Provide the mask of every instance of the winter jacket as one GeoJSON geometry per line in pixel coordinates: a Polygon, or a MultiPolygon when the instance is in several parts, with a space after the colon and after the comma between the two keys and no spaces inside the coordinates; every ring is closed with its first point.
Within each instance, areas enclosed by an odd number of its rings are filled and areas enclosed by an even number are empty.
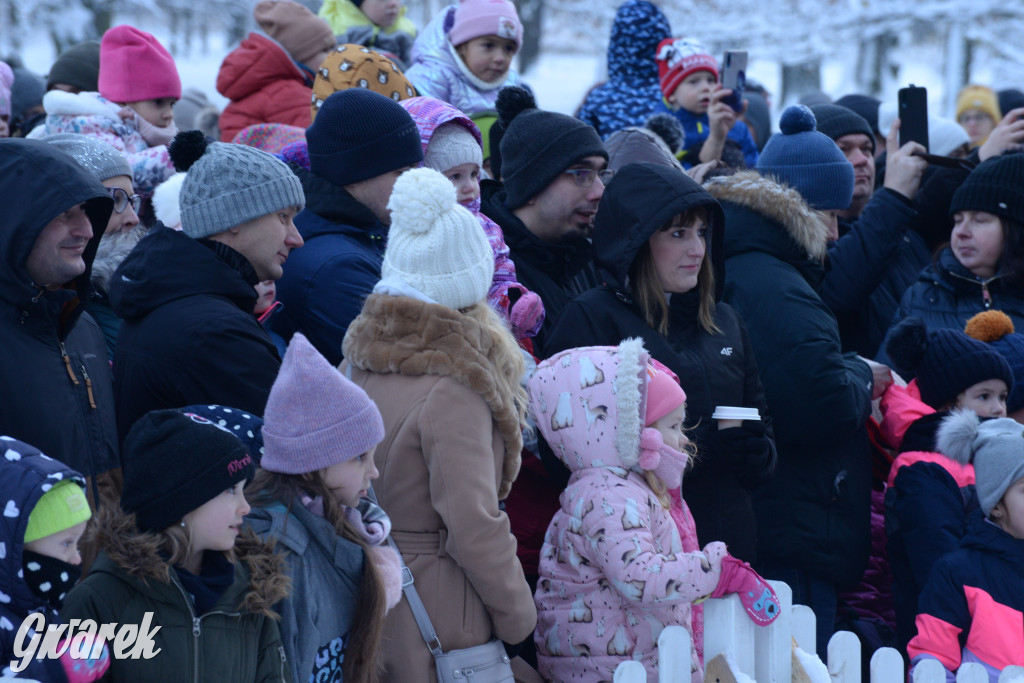
{"type": "MultiPolygon", "coordinates": [[[[366,26],[372,28],[375,34],[383,34],[388,35],[400,32],[407,34],[411,37],[415,37],[417,32],[415,25],[405,16],[406,8],[402,7],[394,24],[387,28],[380,28],[373,24],[365,14],[350,0],[324,0],[319,10],[319,16],[326,20],[337,37],[341,36],[353,28],[366,26]]],[[[338,41],[342,44],[348,41],[338,41]]],[[[374,46],[371,42],[368,47],[374,46]]]]}
{"type": "Polygon", "coordinates": [[[595,227],[594,257],[605,284],[576,297],[563,311],[544,349],[549,353],[577,346],[615,345],[628,338],[641,337],[648,352],[676,374],[687,395],[687,424],[702,456],[687,476],[683,494],[693,513],[700,542],[725,541],[733,555],[750,562],[755,559],[757,524],[751,503],[750,488],[761,482],[774,466],[774,448],[766,440],[763,460],[755,466],[741,454],[715,452],[713,437],[717,436],[717,426],[711,415],[718,405],[756,407],[772,432],[753,350],[742,321],[729,304],[716,303],[714,321],[722,333],[710,335],[698,324],[699,289],[670,297],[670,331],[666,337],[647,324],[627,285],[629,272],[643,245],[673,217],[701,205],[709,212],[708,256],[714,264],[718,286],[724,281],[723,220],[719,205],[698,185],[672,182],[677,170],[650,166],[646,170],[615,178],[604,193],[595,227]]]}
{"type": "Polygon", "coordinates": [[[137,533],[133,518],[122,514],[102,519],[96,531],[104,548],[87,577],[68,594],[61,612],[62,619],[94,619],[97,623],[142,624],[147,612],[152,612],[151,624],[161,627],[151,640],[161,651],[152,659],[112,657],[107,679],[115,682],[142,681],[149,683],[250,683],[290,682],[290,672],[272,606],[288,595],[288,582],[283,569],[283,559],[254,537],[240,536],[235,546],[234,580],[212,609],[197,615],[192,596],[185,589],[176,569],[167,564],[161,555],[158,535],[137,533]]]}
{"type": "Polygon", "coordinates": [[[43,97],[43,105],[47,112],[45,124],[37,127],[31,137],[37,138],[60,133],[72,133],[88,135],[111,145],[124,154],[132,168],[134,189],[141,195],[149,197],[158,185],[175,173],[166,145],[152,146],[145,142],[133,119],[122,119],[118,114],[122,107],[104,98],[97,93],[85,92],[74,94],[52,89],[43,97]]]}
{"type": "Polygon", "coordinates": [[[6,456],[0,463],[0,501],[5,513],[0,519],[0,540],[5,550],[4,561],[0,563],[0,594],[4,599],[0,601],[0,677],[15,676],[45,682],[63,683],[66,679],[63,667],[58,660],[44,659],[32,659],[25,670],[15,674],[9,670],[12,660],[21,660],[15,654],[16,635],[23,622],[30,614],[41,613],[48,624],[61,624],[56,610],[29,588],[21,576],[23,564],[24,539],[30,514],[42,496],[57,480],[71,479],[85,487],[85,480],[81,475],[58,461],[45,456],[32,446],[3,436],[2,446],[6,456]]]}
{"type": "Polygon", "coordinates": [[[230,100],[219,118],[222,142],[231,142],[239,131],[251,125],[263,123],[278,123],[305,128],[310,125],[310,105],[312,90],[303,71],[297,66],[284,48],[268,37],[257,33],[251,33],[237,47],[224,58],[217,76],[216,87],[219,93],[230,100]]]}
{"type": "Polygon", "coordinates": [[[481,184],[483,213],[500,226],[509,249],[519,282],[541,297],[545,310],[545,319],[538,334],[533,338],[534,354],[541,359],[550,354],[544,344],[565,308],[575,296],[600,284],[593,266],[591,246],[586,240],[557,244],[545,243],[531,233],[517,216],[504,205],[505,193],[501,184],[493,181],[485,181],[481,184]]]}
{"type": "MultiPolygon", "coordinates": [[[[536,613],[516,552],[507,517],[499,507],[499,499],[506,497],[519,468],[521,444],[520,421],[509,396],[499,393],[491,375],[499,371],[488,354],[489,338],[478,322],[452,309],[407,298],[372,294],[345,336],[343,369],[380,407],[387,436],[373,455],[381,476],[373,484],[379,503],[391,517],[392,536],[415,579],[417,589],[444,650],[473,647],[497,637],[508,643],[520,643],[535,630],[536,613]]],[[[434,682],[436,677],[431,657],[406,601],[388,613],[383,647],[385,673],[383,681],[434,682]]]]}
{"type": "Polygon", "coordinates": [[[661,97],[657,64],[654,57],[659,43],[672,35],[668,20],[659,8],[646,0],[628,0],[618,7],[611,31],[607,52],[608,81],[590,90],[576,114],[577,118],[594,127],[603,140],[620,129],[632,126],[642,126],[648,117],[655,112],[661,97]]]}
{"type": "MultiPolygon", "coordinates": [[[[632,340],[616,347],[582,347],[554,357],[540,366],[529,382],[531,409],[541,431],[572,476],[546,534],[540,562],[540,577],[535,595],[539,622],[535,635],[540,673],[548,680],[611,680],[618,664],[631,659],[643,663],[650,683],[658,680],[657,638],[664,627],[677,624],[691,631],[691,603],[712,594],[718,583],[725,546],[716,542],[700,553],[692,536],[685,549],[677,524],[646,482],[638,463],[646,399],[646,367],[649,357],[638,340],[632,340]]],[[[691,656],[692,681],[702,681],[702,664],[695,649],[691,656]]]]}
{"type": "MultiPolygon", "coordinates": [[[[7,153],[0,157],[0,175],[3,181],[4,216],[0,221],[0,251],[5,265],[0,271],[0,337],[3,341],[3,353],[0,357],[0,384],[5,398],[0,401],[0,433],[28,442],[89,478],[120,468],[112,380],[102,333],[93,319],[83,311],[91,295],[90,270],[113,204],[101,184],[69,161],[69,157],[49,144],[10,142],[4,150],[24,149],[24,155],[7,153]],[[93,233],[82,256],[86,265],[86,271],[55,292],[34,286],[25,265],[34,244],[49,222],[64,210],[84,202],[93,233]]],[[[96,505],[97,489],[90,483],[90,493],[96,505]]]]}
{"type": "Polygon", "coordinates": [[[1014,538],[993,523],[979,518],[973,522],[959,548],[937,562],[920,597],[917,634],[907,648],[913,667],[926,658],[937,659],[945,669],[950,683],[955,680],[954,673],[963,663],[978,662],[984,665],[991,683],[997,683],[1000,671],[1011,665],[1024,666],[1024,633],[1021,626],[1024,612],[1024,541],[1014,538]]]}
{"type": "Polygon", "coordinates": [[[322,355],[333,364],[340,363],[342,339],[349,324],[359,313],[364,300],[379,280],[388,228],[378,221],[371,211],[345,190],[301,167],[291,165],[303,184],[307,205],[294,221],[307,246],[290,255],[282,277],[277,283],[278,299],[286,305],[273,322],[274,329],[288,341],[295,332],[302,332],[322,355]]]}
{"type": "Polygon", "coordinates": [[[114,311],[124,320],[115,352],[114,365],[118,428],[122,440],[139,417],[152,410],[207,403],[220,404],[261,415],[281,362],[275,347],[253,314],[258,277],[244,256],[217,241],[193,239],[181,232],[161,228],[144,238],[116,271],[110,294],[114,311]]]}
{"type": "MultiPolygon", "coordinates": [[[[1024,329],[1024,298],[1009,274],[999,273],[985,280],[974,275],[958,261],[950,248],[946,247],[939,254],[938,258],[921,271],[917,280],[904,294],[890,326],[890,330],[902,319],[913,316],[921,318],[929,330],[945,328],[963,330],[967,320],[978,313],[990,309],[1001,310],[1013,319],[1015,328],[1024,329]]],[[[878,358],[882,361],[886,360],[883,344],[878,358]]]]}
{"type": "Polygon", "coordinates": [[[448,33],[457,5],[451,5],[442,9],[428,24],[416,39],[411,52],[412,64],[405,71],[405,75],[421,95],[433,97],[451,104],[469,116],[494,109],[498,91],[503,87],[511,85],[521,85],[521,80],[515,70],[510,68],[502,79],[492,82],[486,82],[475,76],[457,53],[449,38],[448,33]]]}
{"type": "Polygon", "coordinates": [[[881,189],[875,193],[856,222],[839,220],[840,239],[829,246],[830,270],[826,273],[820,292],[821,298],[837,317],[843,351],[854,351],[865,358],[874,358],[890,324],[903,294],[931,259],[923,239],[911,229],[917,213],[909,202],[891,190],[881,189]]]}
{"type": "MultiPolygon", "coordinates": [[[[681,108],[676,109],[668,107],[664,100],[660,99],[654,113],[668,113],[676,117],[682,125],[684,132],[684,148],[689,151],[708,138],[710,133],[709,118],[707,113],[696,115],[685,109],[681,108]]],[[[735,141],[741,148],[747,168],[754,168],[759,157],[759,152],[748,127],[743,121],[737,120],[728,133],[727,138],[735,141]]],[[[686,169],[701,163],[698,157],[691,152],[687,152],[680,159],[686,169]]]]}
{"type": "Polygon", "coordinates": [[[824,272],[822,263],[826,250],[826,229],[795,190],[785,188],[753,172],[744,172],[711,181],[706,188],[722,203],[726,218],[725,245],[726,270],[724,298],[741,315],[748,329],[773,423],[779,462],[774,478],[754,492],[754,507],[758,522],[758,557],[762,563],[808,571],[840,586],[855,584],[864,569],[870,542],[869,520],[871,463],[865,424],[871,411],[872,375],[867,365],[850,354],[841,354],[837,320],[815,292],[824,272]]]}

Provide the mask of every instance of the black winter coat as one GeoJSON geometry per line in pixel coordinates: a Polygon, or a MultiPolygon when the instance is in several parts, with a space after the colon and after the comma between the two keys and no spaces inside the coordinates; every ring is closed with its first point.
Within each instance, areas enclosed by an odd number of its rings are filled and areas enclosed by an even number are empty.
{"type": "Polygon", "coordinates": [[[90,268],[112,209],[112,201],[104,188],[63,153],[46,143],[24,140],[5,140],[0,160],[4,214],[0,222],[0,255],[4,264],[0,271],[0,339],[4,340],[0,360],[0,433],[23,440],[88,477],[120,468],[114,411],[113,387],[102,334],[94,320],[83,311],[91,293],[90,268]],[[94,233],[83,254],[87,270],[54,292],[34,285],[24,265],[37,239],[49,222],[67,209],[83,202],[94,233]]]}
{"type": "Polygon", "coordinates": [[[175,230],[159,229],[144,238],[116,271],[109,291],[114,311],[124,320],[115,351],[114,366],[118,429],[122,441],[138,418],[152,410],[210,403],[232,407],[262,416],[269,393],[280,366],[280,358],[272,340],[254,316],[257,275],[243,255],[216,241],[195,239],[175,230]]]}
{"type": "Polygon", "coordinates": [[[482,212],[501,227],[510,252],[509,256],[515,265],[517,281],[540,297],[544,305],[546,317],[540,331],[533,339],[534,354],[539,358],[545,358],[552,354],[546,348],[546,342],[563,310],[575,296],[599,284],[593,267],[591,246],[584,240],[562,244],[550,244],[543,242],[529,231],[519,218],[504,205],[505,193],[500,183],[485,181],[482,185],[482,212]]]}
{"type": "Polygon", "coordinates": [[[742,320],[728,304],[718,303],[715,308],[715,322],[721,333],[710,335],[698,323],[699,289],[671,296],[669,333],[666,337],[647,324],[626,283],[632,265],[646,241],[671,218],[697,206],[704,206],[710,215],[708,247],[718,282],[724,278],[722,249],[723,219],[718,203],[696,183],[687,182],[679,170],[648,165],[624,167],[607,187],[599,209],[594,242],[595,262],[606,284],[582,294],[566,307],[545,348],[550,353],[577,346],[616,345],[626,338],[641,337],[651,356],[668,366],[678,377],[687,395],[687,427],[693,430],[689,435],[697,444],[699,456],[694,469],[685,474],[683,493],[692,513],[701,545],[717,540],[726,542],[732,554],[746,561],[754,561],[757,527],[749,489],[762,482],[774,467],[774,446],[766,439],[763,451],[751,453],[728,453],[715,449],[716,422],[710,417],[717,405],[756,407],[762,415],[771,436],[771,425],[753,352],[742,320]]]}
{"type": "Polygon", "coordinates": [[[840,586],[854,584],[864,571],[870,548],[870,496],[871,462],[865,425],[870,413],[872,374],[867,365],[850,354],[841,354],[837,320],[815,291],[824,273],[821,262],[826,253],[826,230],[795,190],[787,189],[753,172],[741,172],[727,178],[714,179],[707,188],[722,204],[726,218],[725,255],[726,259],[725,298],[742,316],[748,329],[773,423],[779,462],[774,478],[755,492],[754,505],[759,524],[758,556],[762,564],[808,571],[840,586]]]}

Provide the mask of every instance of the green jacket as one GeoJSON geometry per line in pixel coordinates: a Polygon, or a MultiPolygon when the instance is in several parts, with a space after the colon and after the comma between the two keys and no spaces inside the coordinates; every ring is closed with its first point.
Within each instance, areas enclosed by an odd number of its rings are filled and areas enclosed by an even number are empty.
{"type": "Polygon", "coordinates": [[[97,623],[142,624],[147,612],[153,612],[150,630],[161,627],[151,639],[160,652],[150,659],[118,659],[111,642],[111,666],[102,681],[141,683],[274,683],[290,681],[290,674],[272,605],[287,596],[288,584],[281,559],[254,537],[241,537],[236,545],[235,580],[214,608],[197,618],[192,601],[173,569],[158,555],[159,541],[155,534],[138,534],[131,517],[102,522],[99,533],[102,550],[86,578],[67,595],[61,615],[67,619],[94,619],[97,623]]]}

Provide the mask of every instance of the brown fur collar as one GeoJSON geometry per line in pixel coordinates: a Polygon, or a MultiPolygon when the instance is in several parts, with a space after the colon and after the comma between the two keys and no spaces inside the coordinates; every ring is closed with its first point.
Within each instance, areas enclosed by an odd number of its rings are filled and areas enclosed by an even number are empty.
{"type": "Polygon", "coordinates": [[[511,397],[503,395],[494,379],[497,370],[491,357],[492,347],[490,332],[475,320],[450,308],[402,297],[373,294],[368,297],[360,314],[349,326],[343,342],[343,356],[356,368],[378,374],[397,374],[411,376],[433,375],[450,377],[480,395],[490,408],[493,419],[505,443],[505,455],[498,499],[505,499],[519,471],[522,442],[520,423],[511,397]]]}
{"type": "Polygon", "coordinates": [[[740,171],[730,176],[718,177],[708,181],[705,187],[717,200],[730,202],[750,209],[782,225],[793,240],[813,258],[820,259],[825,257],[827,250],[827,228],[803,199],[798,191],[761,175],[755,171],[740,171]]]}
{"type": "MultiPolygon", "coordinates": [[[[91,532],[94,539],[116,565],[128,575],[147,585],[151,580],[168,585],[171,581],[171,567],[159,553],[162,544],[160,535],[140,532],[136,528],[134,514],[127,515],[120,511],[108,509],[101,512],[91,532]]],[[[287,575],[285,559],[282,554],[273,552],[272,545],[266,544],[246,526],[236,542],[235,549],[237,560],[244,563],[249,572],[249,586],[239,606],[250,613],[263,615],[275,619],[279,618],[272,608],[290,593],[290,580],[287,575]]]]}

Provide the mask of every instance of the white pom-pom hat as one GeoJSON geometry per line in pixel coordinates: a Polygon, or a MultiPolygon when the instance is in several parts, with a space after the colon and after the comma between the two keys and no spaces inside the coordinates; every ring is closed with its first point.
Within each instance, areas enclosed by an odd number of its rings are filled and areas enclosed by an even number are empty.
{"type": "Polygon", "coordinates": [[[428,168],[416,168],[403,173],[396,182],[388,204],[391,214],[391,224],[381,272],[383,278],[398,278],[441,305],[456,309],[468,307],[485,299],[491,284],[494,272],[494,257],[484,231],[473,214],[458,204],[454,185],[440,173],[428,168]]]}

